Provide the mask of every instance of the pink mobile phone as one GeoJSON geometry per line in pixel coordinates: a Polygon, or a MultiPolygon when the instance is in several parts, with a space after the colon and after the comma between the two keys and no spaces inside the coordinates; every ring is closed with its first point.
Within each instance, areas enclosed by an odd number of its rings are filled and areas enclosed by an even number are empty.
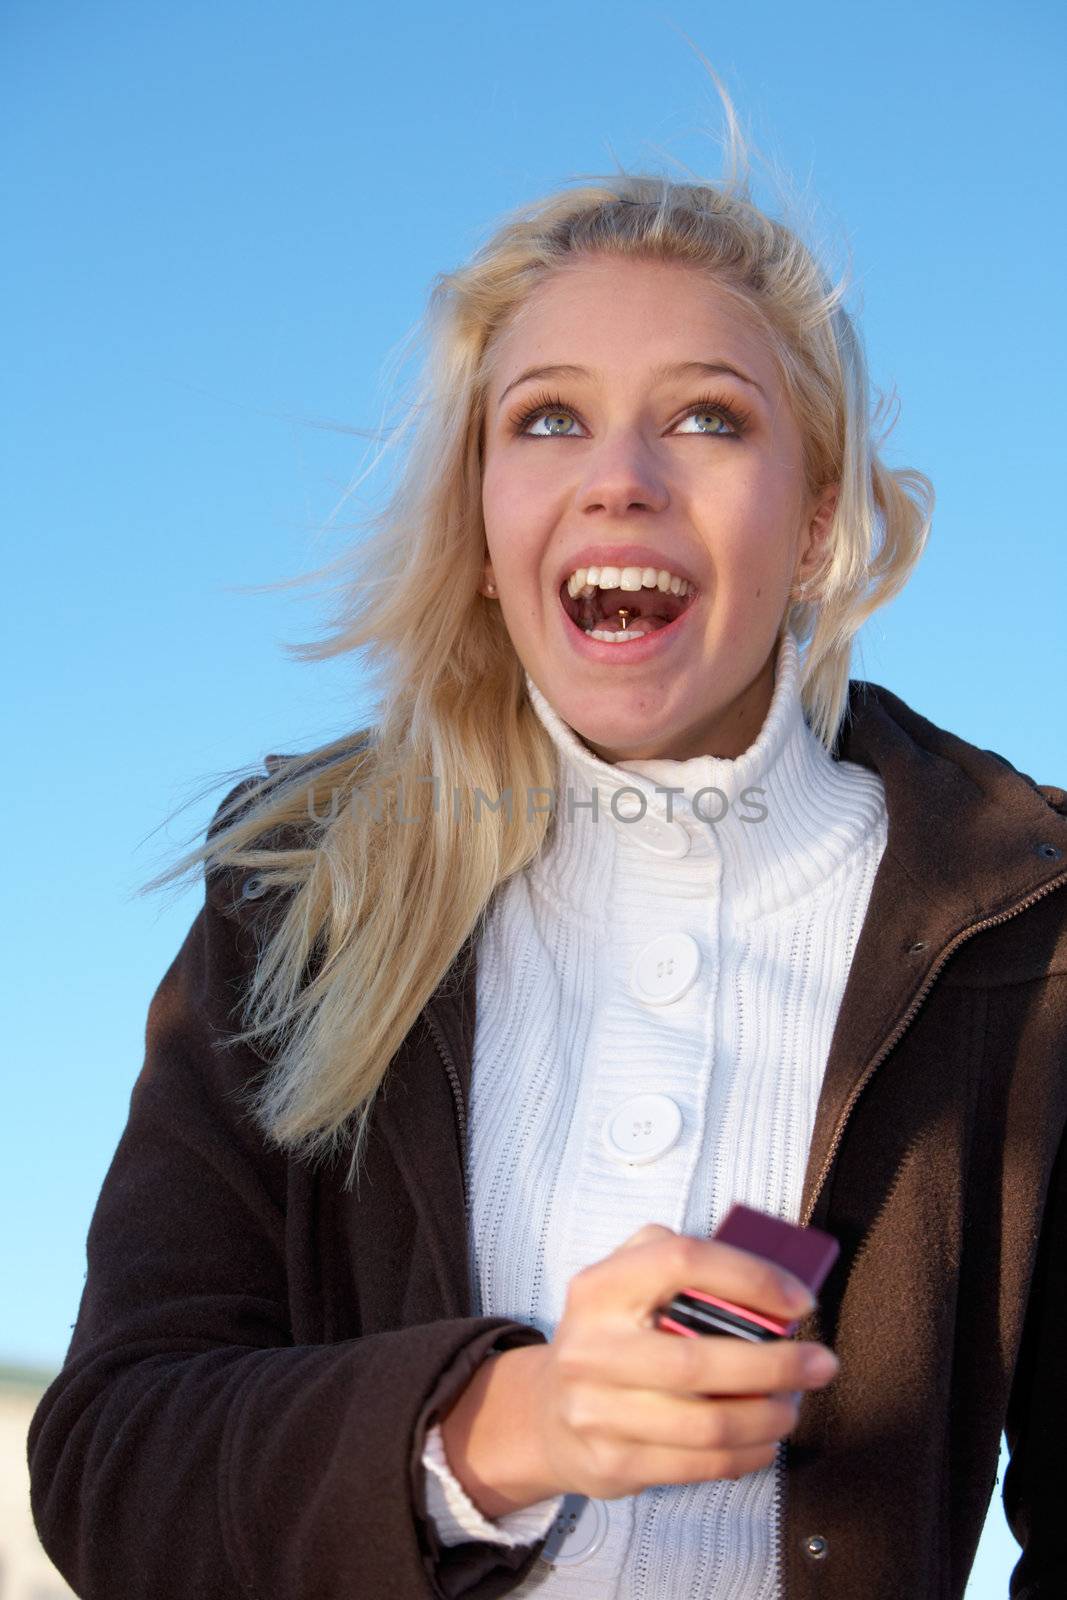
{"type": "MultiPolygon", "coordinates": [[[[801,1227],[746,1206],[735,1203],[715,1233],[714,1239],[765,1257],[788,1270],[817,1294],[839,1253],[838,1240],[817,1228],[801,1227]]],[[[661,1330],[690,1337],[705,1335],[730,1335],[757,1342],[789,1337],[799,1325],[799,1319],[784,1322],[693,1288],[686,1288],[656,1312],[656,1326],[661,1330]]]]}

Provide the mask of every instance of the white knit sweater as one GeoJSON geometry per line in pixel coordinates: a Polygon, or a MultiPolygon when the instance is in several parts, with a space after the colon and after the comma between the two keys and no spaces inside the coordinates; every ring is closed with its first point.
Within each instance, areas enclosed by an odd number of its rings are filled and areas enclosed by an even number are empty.
{"type": "MultiPolygon", "coordinates": [[[[736,1200],[796,1222],[815,1111],[840,1001],[888,832],[883,785],[868,768],[833,761],[804,720],[796,639],[786,631],[779,649],[772,702],[758,738],[740,757],[606,763],[590,752],[527,678],[530,700],[560,754],[556,818],[539,858],[497,893],[479,949],[468,1171],[474,1311],[528,1322],[552,1338],[572,1275],[608,1254],[647,1221],[707,1237],[736,1200]],[[625,819],[623,787],[635,810],[648,803],[642,820],[625,819]]],[[[639,1494],[606,1502],[546,1501],[491,1522],[480,1515],[448,1469],[439,1428],[431,1429],[424,1454],[429,1510],[448,1545],[476,1537],[507,1544],[532,1541],[552,1526],[547,1553],[512,1595],[568,1600],[779,1600],[782,1461],[740,1479],[653,1486],[639,1494]]]]}

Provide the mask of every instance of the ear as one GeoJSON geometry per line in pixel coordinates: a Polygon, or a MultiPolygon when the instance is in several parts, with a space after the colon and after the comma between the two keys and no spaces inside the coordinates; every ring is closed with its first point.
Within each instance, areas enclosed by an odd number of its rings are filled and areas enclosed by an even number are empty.
{"type": "Polygon", "coordinates": [[[825,487],[815,499],[810,510],[806,536],[801,547],[801,554],[795,577],[796,582],[812,583],[816,574],[825,567],[828,557],[828,540],[839,498],[840,484],[832,484],[825,487]]]}

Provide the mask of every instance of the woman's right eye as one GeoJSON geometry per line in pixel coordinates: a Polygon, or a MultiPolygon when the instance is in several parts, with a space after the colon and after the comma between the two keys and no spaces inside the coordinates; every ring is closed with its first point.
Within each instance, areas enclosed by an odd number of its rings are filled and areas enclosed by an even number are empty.
{"type": "Polygon", "coordinates": [[[555,396],[542,394],[538,395],[533,405],[512,419],[512,425],[516,434],[537,437],[570,437],[572,432],[565,426],[556,426],[563,420],[576,421],[575,415],[555,396]],[[547,424],[546,431],[536,434],[530,432],[532,424],[543,420],[547,424]]]}
{"type": "Polygon", "coordinates": [[[573,414],[561,409],[554,409],[532,413],[530,417],[524,420],[519,431],[528,432],[534,422],[543,421],[547,424],[546,431],[546,436],[568,436],[568,430],[565,426],[557,428],[556,424],[560,422],[574,421],[573,414]]]}

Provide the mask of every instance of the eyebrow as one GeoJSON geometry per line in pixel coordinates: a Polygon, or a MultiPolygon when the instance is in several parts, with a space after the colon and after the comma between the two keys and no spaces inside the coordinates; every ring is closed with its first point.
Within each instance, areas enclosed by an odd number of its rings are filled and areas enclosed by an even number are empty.
{"type": "MultiPolygon", "coordinates": [[[[754,379],[729,363],[692,361],[673,364],[663,364],[652,369],[650,376],[654,383],[670,378],[688,376],[733,376],[758,391],[766,399],[765,391],[754,379]]],[[[510,391],[524,382],[538,378],[587,378],[591,376],[589,369],[570,364],[555,364],[528,369],[509,383],[503,391],[498,402],[498,409],[510,391]]]]}

